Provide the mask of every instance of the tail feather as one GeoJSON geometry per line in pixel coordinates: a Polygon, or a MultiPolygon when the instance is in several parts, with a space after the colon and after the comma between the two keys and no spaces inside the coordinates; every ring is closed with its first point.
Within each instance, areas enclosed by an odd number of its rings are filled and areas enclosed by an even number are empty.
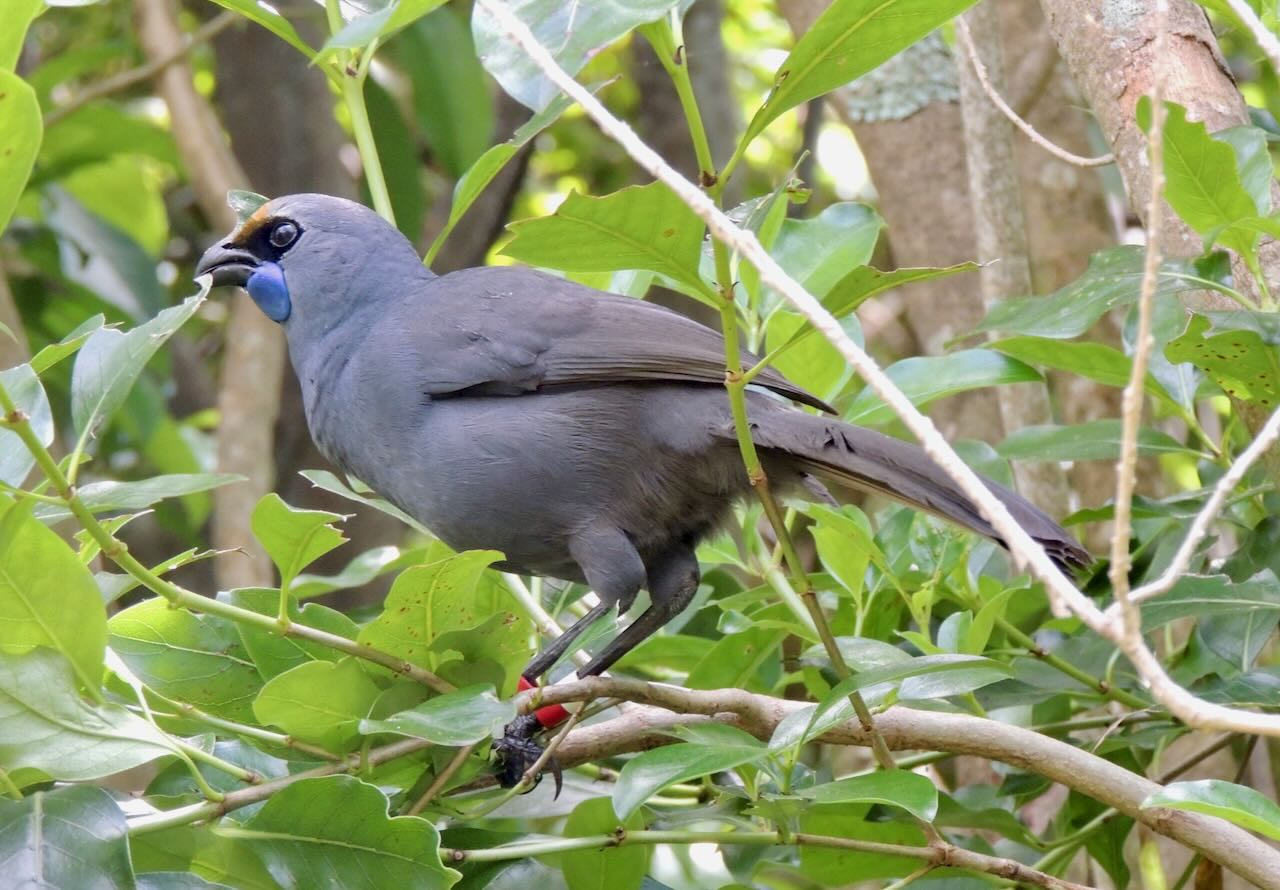
{"type": "MultiPolygon", "coordinates": [[[[1005,546],[1004,542],[957,484],[917,446],[870,430],[831,419],[794,410],[753,410],[752,437],[758,446],[768,452],[789,457],[792,464],[834,486],[878,493],[951,521],[1005,546]]],[[[1091,565],[1092,557],[1062,526],[1017,493],[984,478],[984,483],[1006,506],[1015,520],[1042,547],[1059,567],[1069,573],[1091,565]]]]}

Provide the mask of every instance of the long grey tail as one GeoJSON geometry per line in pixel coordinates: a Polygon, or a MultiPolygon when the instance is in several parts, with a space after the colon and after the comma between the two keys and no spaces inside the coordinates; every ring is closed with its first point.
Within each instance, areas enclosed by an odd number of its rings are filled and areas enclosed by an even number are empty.
{"type": "MultiPolygon", "coordinates": [[[[1003,541],[954,481],[916,445],[840,421],[795,410],[754,404],[751,411],[753,440],[768,454],[791,457],[791,465],[837,487],[880,493],[905,504],[932,513],[1004,545],[1003,541]]],[[[1057,565],[1069,574],[1092,563],[1090,555],[1063,527],[1020,495],[985,478],[984,483],[1005,505],[1019,525],[1044,548],[1057,565]]]]}

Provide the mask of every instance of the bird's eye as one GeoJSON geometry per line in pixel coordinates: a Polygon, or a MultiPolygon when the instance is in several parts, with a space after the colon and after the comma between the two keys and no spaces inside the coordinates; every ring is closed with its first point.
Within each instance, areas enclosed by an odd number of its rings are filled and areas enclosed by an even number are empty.
{"type": "Polygon", "coordinates": [[[277,224],[272,230],[269,236],[269,241],[271,245],[279,249],[285,248],[291,245],[297,238],[299,234],[298,227],[293,223],[288,221],[284,221],[277,224]]]}

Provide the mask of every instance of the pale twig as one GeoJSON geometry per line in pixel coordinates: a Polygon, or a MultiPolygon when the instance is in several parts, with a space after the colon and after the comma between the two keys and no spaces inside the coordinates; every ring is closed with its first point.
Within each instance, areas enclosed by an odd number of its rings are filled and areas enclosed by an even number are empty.
{"type": "Polygon", "coordinates": [[[88,103],[128,88],[151,78],[160,71],[183,58],[196,47],[212,39],[242,18],[240,14],[232,10],[224,10],[192,32],[186,40],[163,55],[157,56],[143,64],[87,85],[65,104],[52,109],[44,116],[44,128],[48,129],[88,103]]]}
{"type": "Polygon", "coordinates": [[[1111,153],[1095,157],[1086,157],[1074,154],[1057,145],[1042,135],[1010,106],[990,82],[986,68],[979,56],[967,23],[963,17],[957,17],[956,22],[957,38],[964,48],[966,57],[972,65],[978,80],[987,96],[996,107],[1035,144],[1066,163],[1083,167],[1097,167],[1114,163],[1116,157],[1111,153]]]}
{"type": "MultiPolygon", "coordinates": [[[[1280,409],[1276,409],[1251,444],[1241,453],[1218,481],[1211,495],[1192,522],[1182,543],[1169,564],[1160,577],[1134,590],[1130,596],[1131,602],[1139,603],[1167,592],[1185,573],[1197,548],[1224,504],[1250,468],[1280,436],[1280,409]]],[[[1107,613],[1113,616],[1114,605],[1107,613]]]]}
{"type": "Polygon", "coordinates": [[[1105,628],[1105,615],[1066,578],[972,470],[958,456],[929,419],[919,412],[869,355],[848,336],[837,319],[770,257],[753,233],[738,228],[697,186],[685,179],[557,64],[522,22],[499,0],[478,0],[521,47],[540,70],[583,107],[584,111],[643,168],[669,187],[706,224],[713,236],[733,248],[756,267],[762,281],[781,293],[804,317],[835,346],[842,356],[903,421],[933,461],[953,478],[1008,546],[1016,562],[1030,566],[1035,576],[1053,589],[1093,629],[1105,628]]]}
{"type": "Polygon", "coordinates": [[[1234,13],[1248,29],[1267,57],[1276,71],[1280,73],[1280,40],[1264,24],[1246,0],[1226,0],[1227,4],[1234,13]]]}
{"type": "Polygon", "coordinates": [[[417,816],[440,792],[448,781],[463,765],[474,750],[477,743],[473,743],[459,749],[452,758],[433,780],[429,786],[407,811],[406,816],[417,816]]]}

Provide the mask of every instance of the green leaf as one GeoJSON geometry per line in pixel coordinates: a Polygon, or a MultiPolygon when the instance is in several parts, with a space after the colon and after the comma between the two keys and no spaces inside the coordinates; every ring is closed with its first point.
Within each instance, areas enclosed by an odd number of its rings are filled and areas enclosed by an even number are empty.
{"type": "MultiPolygon", "coordinates": [[[[920,860],[877,852],[855,850],[820,848],[803,844],[800,848],[800,869],[803,875],[823,887],[840,886],[847,883],[850,875],[856,875],[861,882],[881,878],[900,878],[919,868],[920,860]]],[[[918,846],[924,843],[921,830],[913,823],[867,821],[867,805],[816,805],[805,808],[798,822],[802,832],[889,844],[918,846]]]]}
{"type": "Polygon", "coordinates": [[[1179,579],[1169,592],[1142,606],[1143,630],[1149,631],[1179,619],[1194,617],[1199,619],[1198,632],[1205,645],[1214,653],[1244,671],[1249,669],[1280,621],[1280,586],[1271,570],[1266,570],[1245,581],[1235,583],[1225,575],[1187,575],[1179,579]]]}
{"type": "Polygon", "coordinates": [[[238,225],[243,225],[263,206],[271,200],[260,194],[248,190],[232,189],[227,192],[227,203],[230,209],[235,213],[238,225]]]}
{"type": "Polygon", "coordinates": [[[821,804],[840,803],[875,803],[904,809],[920,820],[932,822],[938,810],[938,795],[936,786],[926,777],[906,770],[890,770],[855,776],[802,789],[794,792],[799,796],[821,804]]]}
{"type": "Polygon", "coordinates": [[[6,771],[34,770],[54,780],[83,781],[101,778],[173,753],[175,747],[160,730],[115,704],[90,705],[79,695],[69,662],[55,652],[39,648],[23,656],[0,654],[0,761],[6,771]]]}
{"type": "Polygon", "coordinates": [[[394,582],[385,602],[383,612],[360,632],[359,642],[403,658],[415,664],[433,669],[445,658],[430,648],[435,639],[446,632],[475,627],[507,606],[507,598],[496,584],[487,583],[484,574],[488,566],[502,556],[496,551],[468,551],[430,564],[406,569],[394,582]]]}
{"type": "MultiPolygon", "coordinates": [[[[804,331],[812,329],[807,319],[795,312],[779,308],[771,313],[766,324],[766,348],[773,357],[770,364],[790,380],[821,398],[829,400],[839,393],[853,376],[853,370],[836,348],[824,337],[804,338],[804,331]]],[[[860,324],[854,315],[840,320],[841,326],[854,341],[863,346],[864,340],[860,324]]]]}
{"type": "Polygon", "coordinates": [[[398,547],[388,545],[373,548],[353,558],[339,573],[332,575],[321,575],[305,573],[296,576],[290,590],[293,596],[301,600],[341,590],[360,587],[387,572],[422,560],[414,558],[416,554],[422,552],[421,548],[402,553],[398,547]]]}
{"type": "Polygon", "coordinates": [[[443,4],[446,0],[395,0],[382,8],[370,13],[353,17],[339,32],[328,39],[319,53],[319,58],[326,58],[340,49],[364,49],[376,39],[389,37],[395,33],[443,4]]]}
{"type": "Polygon", "coordinates": [[[1146,798],[1141,805],[1143,809],[1159,807],[1191,811],[1222,818],[1250,831],[1256,832],[1274,840],[1280,840],[1280,806],[1256,790],[1229,782],[1209,779],[1173,783],[1146,798]]]}
{"type": "Polygon", "coordinates": [[[30,365],[37,374],[41,374],[71,355],[78,351],[91,334],[103,327],[106,318],[101,314],[97,314],[85,320],[60,340],[44,347],[32,358],[30,365]]]}
{"type": "MultiPolygon", "coordinates": [[[[254,625],[239,622],[236,627],[245,647],[264,679],[271,679],[302,664],[316,660],[334,662],[343,658],[342,653],[328,646],[293,637],[287,637],[254,625]]],[[[289,596],[288,616],[291,621],[331,633],[354,641],[358,634],[358,626],[345,614],[317,603],[309,603],[300,609],[294,596],[289,596]]],[[[277,590],[269,588],[242,588],[229,593],[232,603],[259,613],[275,617],[279,608],[280,596],[277,590]]]]}
{"type": "MultiPolygon", "coordinates": [[[[915,406],[922,409],[939,399],[962,392],[1001,384],[1042,381],[1041,375],[1023,362],[987,349],[967,349],[941,356],[912,357],[895,363],[886,369],[888,376],[908,397],[915,406]]],[[[861,425],[876,426],[892,422],[897,416],[871,389],[864,389],[855,399],[846,416],[847,421],[861,425]]]]}
{"type": "Polygon", "coordinates": [[[368,719],[362,720],[359,727],[361,733],[367,735],[379,732],[388,732],[427,740],[435,744],[456,747],[472,744],[497,735],[505,724],[516,718],[514,702],[498,700],[490,685],[473,685],[442,695],[436,696],[410,709],[380,720],[368,719]]]}
{"type": "Polygon", "coordinates": [[[364,96],[373,136],[389,194],[397,227],[407,238],[416,239],[421,234],[426,213],[427,202],[421,179],[422,170],[421,149],[396,99],[375,79],[369,78],[364,81],[364,96]]]}
{"type": "Polygon", "coordinates": [[[816,216],[808,219],[784,219],[771,252],[778,263],[813,295],[822,300],[837,284],[847,279],[849,268],[862,267],[870,260],[884,222],[880,215],[867,205],[851,202],[840,202],[829,206],[816,216]]]}
{"type": "MultiPolygon", "coordinates": [[[[465,213],[488,185],[524,145],[557,120],[573,103],[568,97],[559,96],[516,131],[509,141],[488,148],[458,180],[454,189],[447,222],[426,253],[424,263],[430,266],[442,247],[447,237],[465,213]]],[[[594,93],[600,85],[588,88],[594,93]]]]}
{"type": "Polygon", "coordinates": [[[754,685],[754,679],[762,664],[772,658],[778,658],[778,648],[787,631],[771,627],[753,626],[739,633],[728,634],[717,640],[708,653],[690,672],[685,685],[692,689],[747,688],[754,685]]]}
{"type": "MultiPolygon", "coordinates": [[[[673,8],[688,6],[684,0],[620,0],[606,4],[566,4],[557,0],[510,0],[505,7],[527,25],[539,42],[570,75],[576,74],[600,50],[642,24],[658,20],[673,8]]],[[[560,92],[483,5],[477,5],[472,12],[472,31],[481,63],[511,97],[536,112],[546,107],[560,92]]]]}
{"type": "MultiPolygon", "coordinates": [[[[55,433],[51,407],[47,395],[37,374],[30,365],[23,364],[0,372],[0,382],[19,411],[27,415],[32,431],[43,446],[48,446],[52,441],[55,433]]],[[[19,488],[35,466],[35,458],[15,432],[0,426],[0,481],[19,488]]]]}
{"type": "Polygon", "coordinates": [[[374,509],[396,518],[425,536],[433,537],[430,531],[415,519],[388,502],[375,496],[358,492],[341,481],[332,472],[320,470],[304,470],[299,473],[316,487],[374,509]]]}
{"type": "MultiPolygon", "coordinates": [[[[1210,137],[1203,122],[1187,121],[1185,108],[1173,102],[1165,102],[1167,113],[1163,138],[1166,199],[1184,221],[1202,235],[1227,227],[1238,220],[1265,214],[1267,209],[1258,207],[1241,181],[1235,153],[1229,144],[1210,137]]],[[[1137,105],[1138,122],[1145,132],[1149,130],[1151,115],[1150,100],[1145,97],[1137,105]]],[[[1241,252],[1251,252],[1256,236],[1251,239],[1229,238],[1222,243],[1241,252]]]]}
{"type": "Polygon", "coordinates": [[[0,799],[0,862],[5,863],[5,883],[14,888],[94,888],[98,890],[134,890],[135,882],[130,862],[124,814],[106,790],[89,786],[70,786],[34,793],[18,801],[0,799]]]}
{"type": "Polygon", "coordinates": [[[762,759],[768,752],[766,746],[745,732],[736,729],[731,737],[727,733],[715,744],[680,743],[641,753],[624,765],[620,773],[612,795],[614,811],[623,819],[628,818],[650,797],[669,785],[727,770],[762,759]]]}
{"type": "Polygon", "coordinates": [[[369,712],[380,691],[355,657],[346,657],[334,663],[323,661],[309,661],[274,677],[263,686],[253,704],[254,715],[262,723],[275,725],[289,735],[318,744],[335,751],[348,751],[359,738],[358,724],[369,712]]]}
{"type": "Polygon", "coordinates": [[[254,508],[251,523],[254,534],[272,559],[281,575],[281,588],[287,590],[295,577],[307,566],[347,540],[333,524],[348,517],[330,512],[298,509],[289,505],[273,492],[264,496],[254,508]]]}
{"type": "MultiPolygon", "coordinates": [[[[39,104],[33,89],[12,71],[0,67],[0,232],[7,227],[32,171],[40,145],[43,126],[39,104]]],[[[10,31],[13,22],[7,21],[4,31],[10,31]]]]}
{"type": "Polygon", "coordinates": [[[869,298],[883,292],[912,283],[934,279],[979,269],[978,263],[966,262],[946,267],[901,268],[885,272],[867,265],[859,266],[846,274],[831,287],[821,301],[838,318],[853,311],[869,298]]]}
{"type": "MultiPolygon", "coordinates": [[[[637,845],[565,853],[557,858],[569,890],[640,890],[653,848],[648,845],[637,845]]],[[[583,837],[613,834],[620,829],[627,830],[643,829],[645,824],[641,813],[633,813],[624,821],[617,819],[609,798],[594,798],[583,801],[574,808],[560,833],[565,837],[583,837]]]]}
{"type": "MultiPolygon", "coordinates": [[[[988,347],[1027,363],[1057,370],[1067,371],[1109,386],[1121,388],[1128,385],[1132,367],[1132,359],[1113,347],[1100,343],[1085,341],[1071,341],[1031,336],[1020,336],[989,342],[988,347]]],[[[1148,394],[1171,406],[1177,404],[1156,378],[1148,372],[1144,387],[1148,394]]]]}
{"type": "MultiPolygon", "coordinates": [[[[439,633],[431,643],[430,651],[442,655],[452,652],[459,653],[463,662],[473,665],[485,660],[495,662],[504,669],[506,681],[500,691],[505,696],[514,695],[519,678],[519,672],[531,655],[529,622],[506,611],[491,615],[480,624],[471,628],[450,630],[439,633]]],[[[576,649],[588,646],[603,633],[607,634],[617,624],[612,616],[607,616],[588,629],[565,656],[569,657],[576,649]]],[[[491,574],[482,577],[479,588],[492,590],[498,585],[497,581],[491,574]]]]}
{"type": "Polygon", "coordinates": [[[609,272],[634,269],[652,270],[705,292],[707,286],[697,274],[703,231],[702,221],[664,184],[655,182],[642,186],[631,186],[598,199],[571,192],[552,216],[516,222],[509,226],[514,236],[500,252],[519,261],[540,266],[574,272],[609,272]]]}
{"type": "MultiPolygon", "coordinates": [[[[999,455],[1013,460],[1050,461],[1116,460],[1119,456],[1122,429],[1120,420],[1104,420],[1074,425],[1041,425],[1025,427],[1007,436],[995,449],[999,455]]],[[[1137,442],[1139,454],[1181,453],[1197,454],[1162,431],[1142,427],[1138,432],[1137,442]]]]}
{"type": "Polygon", "coordinates": [[[101,683],[107,632],[106,614],[93,577],[74,551],[57,534],[31,516],[28,505],[14,504],[0,518],[0,652],[20,655],[38,646],[51,648],[66,657],[81,685],[95,694],[101,683]]]}
{"type": "MultiPolygon", "coordinates": [[[[1137,300],[1143,272],[1144,249],[1137,246],[1121,246],[1094,254],[1084,274],[1048,296],[1033,296],[1004,300],[995,304],[974,332],[1001,331],[1060,339],[1070,339],[1083,334],[1102,316],[1114,308],[1131,304],[1137,300]]],[[[1203,288],[1205,283],[1195,278],[1195,269],[1186,262],[1166,261],[1161,267],[1155,295],[1156,300],[1166,299],[1180,292],[1203,288]]]]}
{"type": "Polygon", "coordinates": [[[284,40],[312,61],[316,60],[316,53],[298,34],[291,23],[278,13],[254,0],[214,0],[218,5],[237,12],[249,20],[255,22],[284,40]]]}
{"type": "MultiPolygon", "coordinates": [[[[191,474],[166,474],[128,482],[105,480],[89,483],[79,488],[78,492],[85,506],[93,513],[145,510],[165,499],[185,496],[246,480],[243,476],[233,474],[195,473],[191,474]]],[[[57,522],[72,516],[69,508],[43,505],[36,510],[36,516],[47,522],[57,522]]]]}
{"type": "Polygon", "coordinates": [[[108,623],[110,646],[146,685],[167,697],[188,702],[217,715],[242,722],[253,722],[252,703],[262,683],[260,675],[241,642],[235,625],[223,619],[172,608],[162,599],[157,598],[142,602],[113,616],[108,623]]]}
{"type": "Polygon", "coordinates": [[[239,828],[226,827],[220,831],[257,854],[273,876],[289,875],[292,887],[411,888],[418,890],[446,890],[462,877],[457,871],[442,866],[439,856],[439,835],[429,820],[407,816],[389,817],[387,799],[377,788],[346,775],[299,780],[270,798],[260,811],[239,828]]]}
{"type": "Polygon", "coordinates": [[[799,40],[775,75],[773,89],[748,126],[742,141],[749,143],[773,121],[788,110],[866,74],[972,5],[976,0],[834,0],[799,40]]]}
{"type": "Polygon", "coordinates": [[[72,419],[81,441],[86,441],[122,404],[147,363],[165,341],[193,315],[205,298],[209,288],[203,283],[200,293],[187,299],[181,304],[162,311],[156,317],[126,333],[111,329],[100,329],[91,335],[80,350],[73,369],[71,403],[72,419]]]}
{"type": "Polygon", "coordinates": [[[1211,322],[1202,316],[1193,313],[1184,334],[1168,343],[1164,351],[1167,358],[1174,362],[1189,362],[1202,369],[1231,397],[1270,408],[1280,403],[1280,352],[1250,329],[1229,330],[1210,336],[1205,336],[1211,322]]]}
{"type": "Polygon", "coordinates": [[[1236,167],[1240,175],[1241,183],[1260,213],[1265,214],[1271,210],[1270,186],[1273,179],[1273,173],[1266,132],[1257,126],[1236,126],[1211,134],[1214,140],[1228,144],[1236,154],[1236,167]]]}
{"type": "Polygon", "coordinates": [[[413,87],[413,108],[417,122],[435,157],[453,179],[458,179],[476,162],[489,146],[494,126],[493,103],[484,72],[476,56],[470,31],[465,22],[452,8],[434,12],[405,29],[388,48],[408,75],[413,87]]]}
{"type": "Polygon", "coordinates": [[[4,29],[0,29],[0,71],[14,72],[30,22],[43,10],[44,5],[43,0],[8,0],[5,11],[6,25],[4,29]]]}

